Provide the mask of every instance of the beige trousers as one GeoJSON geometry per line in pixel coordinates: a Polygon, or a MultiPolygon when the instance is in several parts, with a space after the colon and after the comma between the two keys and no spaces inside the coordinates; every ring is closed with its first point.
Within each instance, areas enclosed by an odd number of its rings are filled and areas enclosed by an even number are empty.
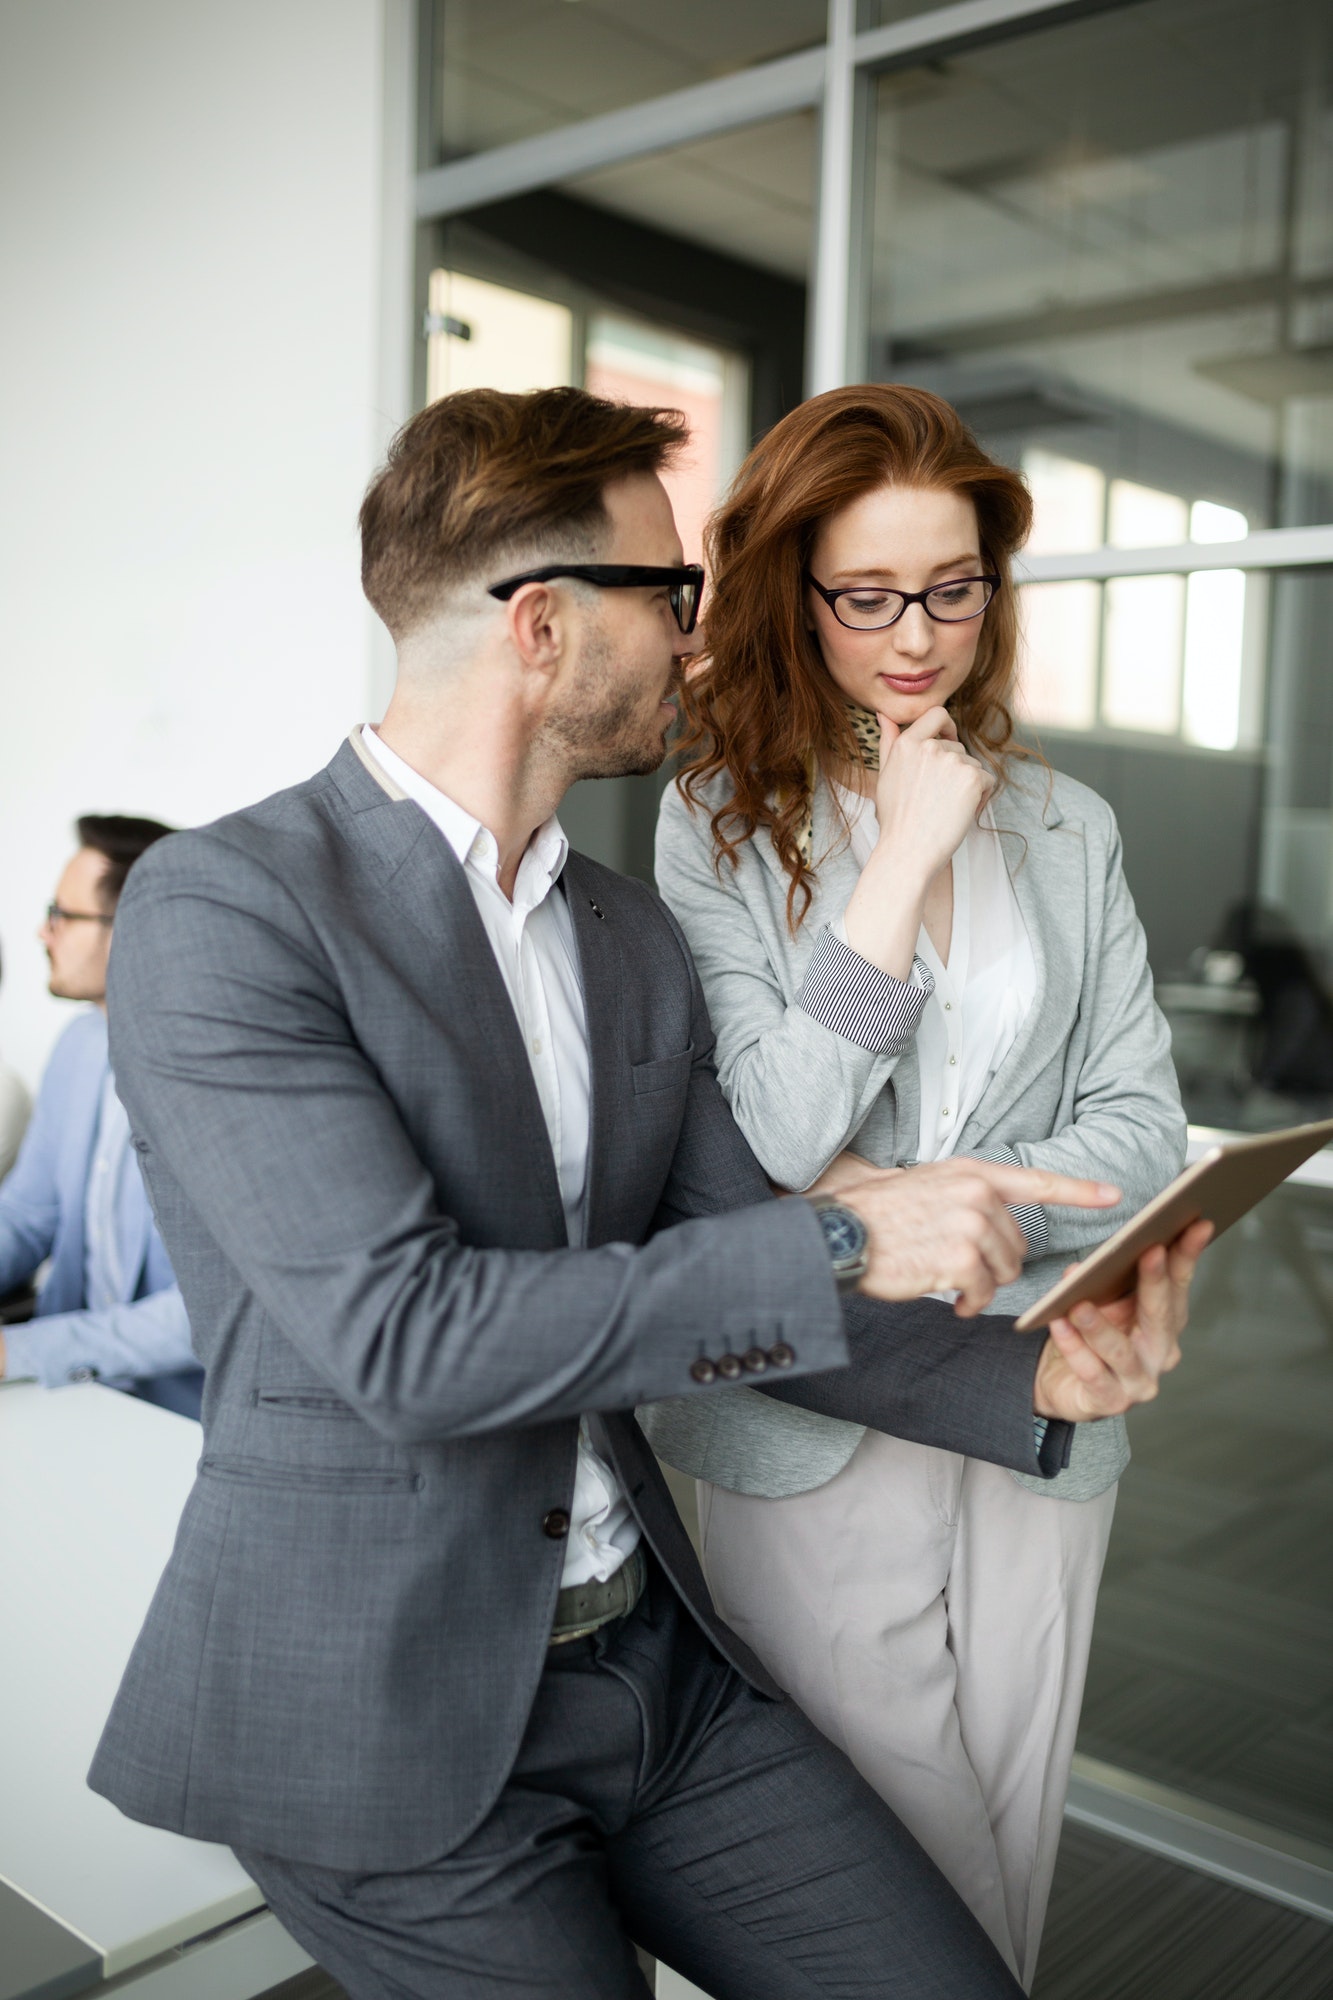
{"type": "Polygon", "coordinates": [[[745,1496],[699,1482],[703,1564],[718,1610],[813,1720],[895,1810],[976,1915],[1026,1988],[1031,1984],[1055,1864],[1100,1577],[1114,1508],[1115,1489],[1084,1503],[1042,1497],[986,1462],[868,1432],[843,1472],[817,1490],[781,1500],[745,1496]]]}

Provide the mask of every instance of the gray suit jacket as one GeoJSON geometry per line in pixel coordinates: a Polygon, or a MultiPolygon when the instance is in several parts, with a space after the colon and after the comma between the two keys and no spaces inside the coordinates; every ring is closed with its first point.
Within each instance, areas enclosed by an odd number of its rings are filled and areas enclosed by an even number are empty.
{"type": "MultiPolygon", "coordinates": [[[[1116,1182],[1125,1194],[1116,1211],[1045,1210],[1045,1242],[1036,1241],[1019,1281],[997,1294],[993,1311],[1016,1315],[1043,1293],[1067,1264],[1101,1240],[1169,1181],[1185,1162],[1186,1129],[1165,1021],[1155,1004],[1142,931],[1122,871],[1118,829],[1105,801],[1070,778],[1017,764],[995,803],[995,818],[1036,963],[1037,994],[1015,1044],[959,1136],[956,1151],[1116,1182]]],[[[795,939],[786,926],[787,878],[767,838],[747,842],[734,869],[715,870],[708,812],[691,813],[674,785],[663,797],[657,848],[658,884],[692,947],[716,1030],[719,1077],[738,1121],[764,1169],[781,1185],[803,1189],[847,1146],[883,1167],[914,1158],[920,1122],[915,1048],[875,1055],[825,1026],[799,1003],[807,967],[822,930],[843,910],[860,876],[827,786],[819,785],[814,802],[814,854],[820,858],[813,904],[795,939]]],[[[640,1418],[659,1453],[679,1468],[735,1490],[775,1497],[821,1485],[845,1466],[864,1431],[736,1389],[708,1402],[662,1406],[640,1418]]],[[[1114,1484],[1129,1457],[1123,1418],[1078,1427],[1067,1468],[1056,1480],[1025,1482],[1054,1497],[1086,1499],[1114,1484]]],[[[711,793],[711,810],[728,795],[724,780],[711,793]]]]}
{"type": "Polygon", "coordinates": [[[484,1817],[510,1770],[541,1672],[565,1548],[558,1536],[572,1497],[579,1412],[591,1410],[648,1540],[700,1624],[759,1689],[777,1691],[715,1616],[661,1476],[630,1410],[645,1398],[717,1392],[693,1383],[691,1364],[791,1344],[797,1357],[779,1387],[839,1416],[854,1372],[880,1420],[1036,1471],[1029,1419],[1036,1342],[961,1340],[947,1310],[840,1313],[817,1220],[804,1203],[775,1203],[719,1093],[703,995],[677,927],[651,892],[571,853],[564,874],[584,982],[593,1067],[588,1249],[569,1250],[549,1140],[517,1023],[461,867],[433,824],[347,745],[315,779],[210,827],[162,841],[136,868],[119,907],[109,984],[113,1061],[146,1179],[207,1370],[200,1473],[89,1778],[129,1814],[186,1833],[347,1870],[408,1868],[448,1851],[484,1817]]]}

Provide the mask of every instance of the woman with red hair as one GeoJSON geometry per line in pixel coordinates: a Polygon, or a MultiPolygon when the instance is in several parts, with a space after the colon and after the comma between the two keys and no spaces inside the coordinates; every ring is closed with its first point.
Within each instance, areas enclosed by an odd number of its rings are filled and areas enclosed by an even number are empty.
{"type": "MultiPolygon", "coordinates": [[[[711,528],[705,659],[685,690],[685,767],[661,807],[657,881],[692,946],[713,1016],[720,1080],[738,1121],[773,1182],[791,1190],[850,1185],[862,1171],[967,1154],[1113,1181],[1124,1193],[1118,1211],[1023,1210],[1029,1259],[992,1309],[1015,1314],[1180,1169],[1186,1125],[1110,809],[1014,742],[1012,715],[1018,624],[1009,565],[1031,527],[1031,500],[1020,477],[984,454],[950,406],[918,388],[861,385],[818,396],[784,418],[749,455],[711,528]]],[[[661,1456],[698,1478],[705,1567],[720,1610],[820,1726],[882,1793],[972,1908],[1025,1984],[1031,1981],[1055,1859],[1094,1611],[1118,1478],[1128,1455],[1122,1419],[1080,1425],[1061,1467],[1035,1418],[1031,1476],[817,1415],[740,1387],[721,1397],[655,1406],[643,1419],[661,1456]]]]}

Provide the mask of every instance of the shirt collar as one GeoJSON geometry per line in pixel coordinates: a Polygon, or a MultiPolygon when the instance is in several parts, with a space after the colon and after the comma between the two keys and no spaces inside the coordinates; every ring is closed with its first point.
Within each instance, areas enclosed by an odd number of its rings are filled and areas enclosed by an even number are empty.
{"type": "MultiPolygon", "coordinates": [[[[370,725],[360,725],[360,742],[406,795],[417,803],[442,833],[462,866],[470,865],[492,883],[497,878],[498,850],[495,838],[483,824],[403,760],[370,725]]],[[[555,814],[534,831],[519,868],[513,903],[533,907],[540,903],[560,876],[568,851],[568,841],[555,814]]]]}

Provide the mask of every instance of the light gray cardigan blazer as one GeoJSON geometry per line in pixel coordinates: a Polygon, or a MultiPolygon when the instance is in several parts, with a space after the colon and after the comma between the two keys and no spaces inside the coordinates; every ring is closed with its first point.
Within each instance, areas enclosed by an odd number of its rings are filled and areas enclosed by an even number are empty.
{"type": "MultiPolygon", "coordinates": [[[[1115,1182],[1125,1198],[1115,1211],[1043,1210],[1021,1278],[997,1294],[991,1311],[1015,1315],[1169,1181],[1185,1163],[1186,1129],[1165,1021],[1155,1003],[1143,935],[1122,870],[1120,840],[1112,811],[1096,793],[1064,776],[1016,762],[992,807],[1036,963],[1036,994],[1013,1046],[961,1133],[955,1150],[1115,1182]]],[[[918,1141],[919,1087],[914,1045],[878,1053],[845,1038],[802,1006],[802,989],[816,946],[849,899],[860,875],[833,799],[822,780],[813,800],[814,901],[794,940],[786,926],[787,878],[766,834],[745,843],[734,866],[714,867],[709,815],[727,795],[725,778],[707,791],[708,809],[691,812],[673,784],[663,797],[657,840],[657,880],[696,958],[715,1029],[720,1083],[741,1129],[771,1180],[790,1189],[807,1188],[844,1147],[885,1168],[913,1161],[918,1141]]],[[[682,1471],[737,1491],[777,1498],[822,1485],[848,1463],[863,1429],[738,1388],[708,1398],[655,1404],[639,1415],[658,1454],[682,1471]]],[[[1051,1481],[1012,1474],[1040,1494],[1070,1499],[1092,1498],[1116,1482],[1130,1455],[1120,1418],[1077,1426],[1068,1467],[1051,1481]]]]}

